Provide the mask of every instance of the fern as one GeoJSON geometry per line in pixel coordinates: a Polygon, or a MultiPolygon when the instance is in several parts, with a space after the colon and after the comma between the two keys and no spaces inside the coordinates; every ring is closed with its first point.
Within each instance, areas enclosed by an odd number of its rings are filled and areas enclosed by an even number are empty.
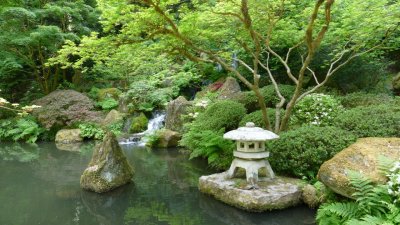
{"type": "Polygon", "coordinates": [[[341,219],[339,220],[341,223],[352,218],[358,217],[360,213],[359,214],[358,205],[354,202],[350,202],[344,203],[336,202],[334,203],[326,204],[321,206],[321,207],[318,211],[316,220],[317,219],[319,221],[323,221],[332,216],[336,216],[341,219]]]}

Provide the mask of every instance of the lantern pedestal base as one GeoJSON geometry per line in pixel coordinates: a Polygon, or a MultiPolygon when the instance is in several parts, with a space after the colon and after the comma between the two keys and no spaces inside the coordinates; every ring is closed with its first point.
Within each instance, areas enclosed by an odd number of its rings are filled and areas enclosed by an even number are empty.
{"type": "Polygon", "coordinates": [[[238,158],[235,158],[232,163],[229,170],[227,172],[227,178],[232,178],[234,177],[236,172],[239,167],[245,169],[246,173],[246,178],[247,182],[252,184],[255,185],[258,181],[258,173],[259,169],[264,168],[266,168],[267,175],[270,179],[275,178],[275,177],[274,173],[267,159],[255,160],[246,160],[238,158]]]}

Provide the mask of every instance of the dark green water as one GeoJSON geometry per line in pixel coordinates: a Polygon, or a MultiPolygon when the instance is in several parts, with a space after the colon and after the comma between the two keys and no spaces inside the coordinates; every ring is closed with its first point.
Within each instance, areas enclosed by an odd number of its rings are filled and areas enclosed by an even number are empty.
{"type": "Polygon", "coordinates": [[[58,150],[53,143],[44,143],[37,145],[0,143],[0,225],[117,225],[121,224],[154,225],[195,225],[199,224],[212,225],[292,225],[313,224],[315,212],[305,207],[298,207],[285,210],[263,213],[248,213],[226,205],[200,193],[197,189],[198,177],[212,172],[207,170],[203,162],[187,161],[187,156],[180,154],[175,150],[148,150],[144,148],[131,146],[123,146],[124,151],[134,167],[136,172],[133,183],[120,188],[112,192],[101,195],[81,190],[79,186],[79,179],[82,172],[90,160],[93,143],[86,144],[81,146],[81,152],[73,152],[58,150]]]}

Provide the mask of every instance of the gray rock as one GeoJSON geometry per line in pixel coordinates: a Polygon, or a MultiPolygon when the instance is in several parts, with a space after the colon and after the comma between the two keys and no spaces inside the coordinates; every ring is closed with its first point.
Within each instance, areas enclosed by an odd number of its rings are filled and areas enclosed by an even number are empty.
{"type": "Polygon", "coordinates": [[[178,143],[181,138],[181,135],[177,132],[171,130],[165,129],[163,130],[162,130],[157,133],[158,137],[159,138],[156,146],[160,148],[165,148],[174,147],[178,146],[178,143]]]}
{"type": "Polygon", "coordinates": [[[83,139],[80,134],[82,134],[81,133],[80,129],[62,129],[57,132],[55,140],[56,143],[60,143],[67,144],[71,143],[82,142],[83,140],[83,139]]]}
{"type": "Polygon", "coordinates": [[[222,86],[219,90],[218,100],[219,99],[236,99],[237,97],[241,92],[240,86],[238,82],[234,78],[230,77],[228,77],[222,86]]]}
{"type": "Polygon", "coordinates": [[[95,147],[93,155],[91,161],[88,166],[83,173],[80,180],[81,188],[99,193],[107,192],[130,182],[134,174],[133,170],[121,149],[116,138],[114,134],[109,131],[104,138],[102,143],[95,147]]]}
{"type": "Polygon", "coordinates": [[[359,138],[357,142],[351,145],[337,154],[331,159],[323,163],[320,168],[318,174],[318,179],[328,187],[335,192],[346,197],[351,198],[354,191],[349,182],[349,171],[356,171],[370,178],[375,183],[383,183],[387,181],[387,177],[379,171],[378,159],[383,156],[392,159],[400,159],[400,138],[359,138]]]}
{"type": "Polygon", "coordinates": [[[183,115],[187,112],[187,108],[192,105],[192,102],[186,100],[185,97],[181,96],[176,99],[168,103],[166,117],[165,124],[165,128],[168,129],[179,132],[183,132],[183,124],[182,115],[183,115]]]}
{"type": "Polygon", "coordinates": [[[122,121],[124,116],[119,112],[117,110],[113,109],[107,114],[106,118],[102,121],[102,125],[104,126],[108,126],[115,123],[122,121]]]}
{"type": "Polygon", "coordinates": [[[226,179],[226,172],[222,173],[199,177],[199,190],[204,193],[208,194],[225,203],[248,211],[258,212],[277,209],[282,209],[298,205],[301,201],[302,189],[304,185],[303,181],[297,179],[281,177],[277,177],[274,179],[260,178],[258,185],[258,189],[250,189],[245,179],[226,179]]]}

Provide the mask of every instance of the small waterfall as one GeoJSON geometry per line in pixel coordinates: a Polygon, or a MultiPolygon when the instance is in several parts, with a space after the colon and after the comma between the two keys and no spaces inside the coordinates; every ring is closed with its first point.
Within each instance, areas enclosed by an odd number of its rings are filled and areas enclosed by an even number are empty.
{"type": "Polygon", "coordinates": [[[147,128],[147,130],[143,132],[132,134],[130,137],[123,140],[119,142],[119,144],[128,145],[132,144],[139,145],[144,145],[146,141],[142,139],[145,135],[150,134],[162,128],[164,124],[166,113],[163,111],[157,111],[153,112],[152,117],[149,121],[147,128]]]}

